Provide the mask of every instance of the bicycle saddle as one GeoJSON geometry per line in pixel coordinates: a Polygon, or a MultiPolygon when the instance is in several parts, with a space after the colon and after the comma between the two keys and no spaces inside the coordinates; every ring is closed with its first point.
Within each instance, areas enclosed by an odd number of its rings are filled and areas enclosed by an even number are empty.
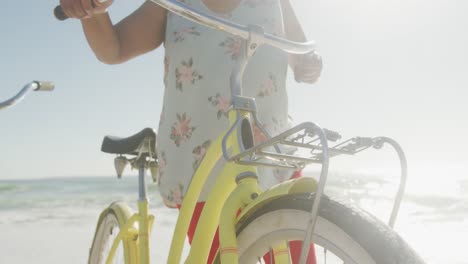
{"type": "Polygon", "coordinates": [[[138,154],[142,147],[146,147],[145,151],[155,153],[155,143],[156,135],[155,131],[151,128],[145,128],[139,132],[129,137],[123,138],[112,136],[105,136],[102,143],[101,150],[106,153],[117,154],[131,154],[133,155],[138,154]],[[149,140],[150,144],[150,149],[146,146],[142,146],[145,140],[149,140]]]}

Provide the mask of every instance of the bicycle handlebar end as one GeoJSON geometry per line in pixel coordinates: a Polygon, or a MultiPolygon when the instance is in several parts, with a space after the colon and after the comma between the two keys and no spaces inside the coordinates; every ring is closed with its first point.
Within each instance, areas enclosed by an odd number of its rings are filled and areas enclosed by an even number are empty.
{"type": "Polygon", "coordinates": [[[59,5],[55,7],[54,11],[54,15],[58,20],[63,21],[69,18],[63,11],[62,7],[59,5]]]}
{"type": "Polygon", "coordinates": [[[50,91],[54,90],[55,86],[53,82],[47,81],[34,81],[35,84],[37,84],[37,88],[33,90],[36,91],[50,91]]]}

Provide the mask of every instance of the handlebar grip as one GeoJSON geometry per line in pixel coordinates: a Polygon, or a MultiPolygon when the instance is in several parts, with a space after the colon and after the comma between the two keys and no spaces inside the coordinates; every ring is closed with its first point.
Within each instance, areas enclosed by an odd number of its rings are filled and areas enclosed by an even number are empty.
{"type": "Polygon", "coordinates": [[[58,20],[63,21],[69,18],[64,12],[61,6],[59,5],[55,7],[54,11],[54,15],[58,20]]]}
{"type": "Polygon", "coordinates": [[[35,81],[33,82],[37,84],[37,89],[36,87],[35,91],[50,91],[54,90],[55,86],[53,82],[47,81],[35,81]]]}

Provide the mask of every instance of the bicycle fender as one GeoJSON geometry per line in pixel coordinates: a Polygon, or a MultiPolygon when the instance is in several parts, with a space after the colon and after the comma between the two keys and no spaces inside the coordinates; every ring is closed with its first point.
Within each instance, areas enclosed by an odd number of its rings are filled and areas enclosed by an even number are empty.
{"type": "Polygon", "coordinates": [[[107,208],[102,211],[98,219],[97,225],[96,226],[95,233],[93,237],[97,236],[96,235],[97,230],[103,220],[110,210],[111,211],[112,211],[117,218],[118,221],[121,225],[121,223],[125,223],[133,214],[131,209],[125,203],[121,202],[113,202],[107,208]]]}
{"type": "MultiPolygon", "coordinates": [[[[133,214],[131,209],[125,203],[121,202],[114,202],[108,207],[102,211],[99,217],[93,238],[93,243],[90,249],[95,246],[94,245],[95,238],[97,234],[98,228],[108,213],[111,212],[116,216],[119,225],[123,225],[130,219],[133,214]]],[[[131,243],[131,239],[125,237],[122,241],[124,245],[124,251],[126,263],[133,263],[132,260],[136,260],[137,258],[136,246],[135,243],[131,243]]]]}
{"type": "Polygon", "coordinates": [[[298,193],[312,193],[316,191],[318,185],[316,180],[310,177],[300,177],[302,178],[292,179],[276,185],[266,191],[262,193],[252,202],[242,209],[241,213],[238,215],[237,220],[241,219],[246,216],[253,213],[263,206],[275,199],[285,196],[298,193]]]}
{"type": "Polygon", "coordinates": [[[108,207],[102,211],[98,219],[98,221],[96,227],[96,232],[101,223],[110,210],[111,211],[115,214],[119,223],[123,223],[132,216],[132,212],[131,210],[125,203],[121,202],[113,202],[113,203],[108,206],[110,207],[108,207]]]}
{"type": "Polygon", "coordinates": [[[128,205],[123,202],[113,202],[108,208],[108,210],[112,210],[116,216],[119,222],[119,223],[123,223],[127,221],[133,214],[132,210],[130,209],[128,205]]]}

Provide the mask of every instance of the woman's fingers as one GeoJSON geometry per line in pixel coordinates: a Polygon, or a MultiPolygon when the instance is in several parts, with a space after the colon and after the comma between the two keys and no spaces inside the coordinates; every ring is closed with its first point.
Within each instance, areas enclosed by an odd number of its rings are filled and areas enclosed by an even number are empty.
{"type": "Polygon", "coordinates": [[[82,18],[86,16],[87,16],[87,14],[85,10],[82,5],[81,0],[75,0],[73,6],[73,8],[75,12],[75,17],[73,18],[82,18]]]}
{"type": "Polygon", "coordinates": [[[322,61],[321,56],[315,53],[309,53],[311,54],[301,55],[301,57],[297,58],[297,64],[294,71],[295,78],[297,82],[315,83],[321,75],[322,67],[322,61]]]}
{"type": "Polygon", "coordinates": [[[72,6],[72,2],[69,0],[60,0],[60,6],[61,6],[63,11],[67,16],[68,17],[73,17],[74,14],[73,13],[71,6],[72,6]]]}
{"type": "Polygon", "coordinates": [[[96,14],[102,13],[106,12],[107,7],[111,5],[113,1],[111,0],[104,1],[98,0],[60,0],[60,4],[64,13],[71,18],[76,18],[80,19],[85,18],[89,18],[96,14]]]}
{"type": "Polygon", "coordinates": [[[308,73],[304,74],[300,73],[296,73],[295,76],[296,81],[301,82],[309,83],[311,84],[316,82],[319,78],[320,77],[320,73],[308,73]]]}
{"type": "Polygon", "coordinates": [[[95,13],[101,13],[105,12],[108,7],[112,5],[113,1],[114,0],[94,0],[95,10],[94,14],[95,13]]]}
{"type": "Polygon", "coordinates": [[[69,17],[72,18],[79,18],[83,17],[87,15],[86,12],[82,6],[81,3],[82,0],[60,0],[60,4],[64,13],[69,17]]]}
{"type": "Polygon", "coordinates": [[[86,13],[86,17],[91,17],[93,13],[93,7],[92,0],[81,0],[81,4],[83,8],[86,13]]]}

